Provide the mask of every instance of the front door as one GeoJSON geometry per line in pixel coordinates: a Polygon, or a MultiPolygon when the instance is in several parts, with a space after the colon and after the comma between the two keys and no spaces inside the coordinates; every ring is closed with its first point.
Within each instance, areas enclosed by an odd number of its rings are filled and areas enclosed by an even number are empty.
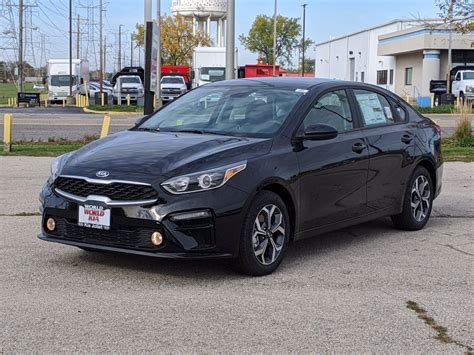
{"type": "Polygon", "coordinates": [[[355,130],[354,116],[349,103],[347,90],[341,89],[326,93],[316,100],[303,122],[299,130],[300,134],[309,126],[319,123],[330,125],[338,130],[338,135],[335,139],[320,141],[303,140],[304,148],[297,152],[297,156],[300,172],[300,222],[301,230],[305,231],[360,216],[366,212],[366,185],[368,169],[368,155],[364,138],[360,130],[355,130]]]}

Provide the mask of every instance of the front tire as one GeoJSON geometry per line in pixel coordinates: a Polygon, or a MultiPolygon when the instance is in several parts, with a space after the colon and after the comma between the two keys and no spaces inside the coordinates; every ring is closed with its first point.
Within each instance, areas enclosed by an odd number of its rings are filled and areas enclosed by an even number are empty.
{"type": "Polygon", "coordinates": [[[391,218],[395,227],[403,230],[414,231],[421,230],[425,226],[429,219],[431,214],[434,193],[432,180],[428,171],[423,166],[418,166],[414,172],[407,187],[404,198],[403,210],[401,214],[392,216],[391,218]]]}
{"type": "Polygon", "coordinates": [[[248,210],[244,221],[241,236],[239,251],[239,255],[234,264],[237,270],[245,274],[256,276],[262,276],[270,274],[276,270],[282,261],[288,243],[291,227],[288,212],[284,202],[277,194],[269,191],[261,191],[256,196],[248,210]]]}

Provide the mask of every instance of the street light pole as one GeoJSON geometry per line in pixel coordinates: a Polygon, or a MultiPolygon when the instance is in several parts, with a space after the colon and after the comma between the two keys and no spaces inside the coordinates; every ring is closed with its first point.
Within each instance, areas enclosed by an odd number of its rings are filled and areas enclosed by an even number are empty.
{"type": "Polygon", "coordinates": [[[100,90],[101,95],[103,91],[103,71],[104,65],[103,44],[103,0],[100,0],[99,7],[100,14],[99,19],[99,30],[100,34],[99,39],[100,59],[99,78],[100,84],[99,82],[100,90]]]}
{"type": "Polygon", "coordinates": [[[227,28],[226,51],[226,80],[234,79],[235,63],[235,0],[227,0],[227,28]]]}
{"type": "Polygon", "coordinates": [[[304,78],[305,71],[305,67],[304,69],[305,63],[305,16],[307,3],[302,5],[303,9],[303,25],[302,44],[302,64],[301,62],[302,70],[302,75],[304,78]]]}
{"type": "Polygon", "coordinates": [[[119,27],[119,34],[118,48],[119,46],[118,53],[118,70],[119,72],[122,68],[122,60],[121,62],[122,54],[122,45],[121,41],[122,39],[122,35],[121,28],[125,26],[120,24],[119,27]]]}
{"type": "Polygon", "coordinates": [[[276,74],[276,52],[277,32],[277,0],[275,0],[274,3],[274,11],[273,22],[274,20],[273,27],[273,75],[275,78],[276,74]]]}
{"type": "Polygon", "coordinates": [[[23,0],[19,0],[19,44],[18,53],[19,57],[18,70],[19,92],[23,92],[23,29],[24,31],[23,24],[23,15],[24,7],[23,0]]]}
{"type": "Polygon", "coordinates": [[[73,50],[72,45],[73,41],[72,36],[72,0],[69,0],[69,96],[72,97],[72,56],[73,50]]]}

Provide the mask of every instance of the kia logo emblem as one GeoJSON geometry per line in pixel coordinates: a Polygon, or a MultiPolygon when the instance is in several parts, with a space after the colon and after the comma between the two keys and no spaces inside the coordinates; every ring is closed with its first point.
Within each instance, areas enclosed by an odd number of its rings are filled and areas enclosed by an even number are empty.
{"type": "Polygon", "coordinates": [[[104,178],[109,176],[111,174],[107,171],[103,170],[99,171],[96,174],[97,177],[104,178]]]}

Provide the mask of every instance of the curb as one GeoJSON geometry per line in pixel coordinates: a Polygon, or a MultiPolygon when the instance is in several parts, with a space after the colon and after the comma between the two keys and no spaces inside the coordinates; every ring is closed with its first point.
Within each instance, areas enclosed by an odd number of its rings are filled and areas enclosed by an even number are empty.
{"type": "Polygon", "coordinates": [[[89,109],[85,107],[84,106],[83,110],[85,113],[96,114],[106,115],[113,116],[141,116],[145,114],[142,112],[130,112],[110,111],[98,111],[89,109]]]}

